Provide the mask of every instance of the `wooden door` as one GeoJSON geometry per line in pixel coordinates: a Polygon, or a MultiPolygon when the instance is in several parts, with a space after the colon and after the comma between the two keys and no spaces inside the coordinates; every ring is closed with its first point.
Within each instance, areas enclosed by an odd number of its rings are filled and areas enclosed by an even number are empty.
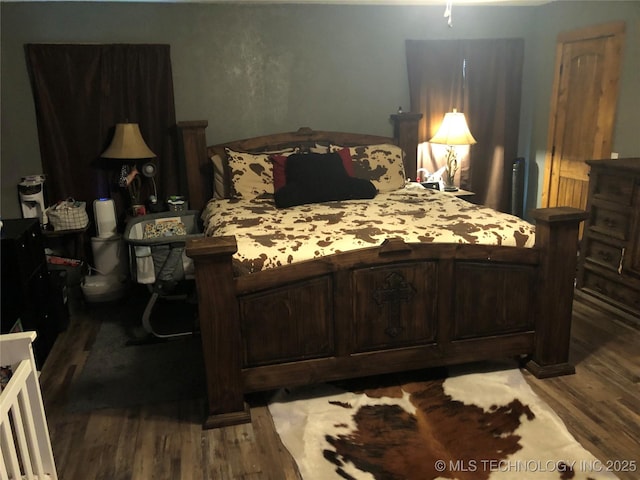
{"type": "Polygon", "coordinates": [[[569,206],[585,209],[587,201],[589,168],[584,160],[610,157],[618,91],[622,50],[625,26],[624,22],[616,22],[559,34],[556,48],[556,63],[551,107],[542,199],[542,207],[569,206]]]}

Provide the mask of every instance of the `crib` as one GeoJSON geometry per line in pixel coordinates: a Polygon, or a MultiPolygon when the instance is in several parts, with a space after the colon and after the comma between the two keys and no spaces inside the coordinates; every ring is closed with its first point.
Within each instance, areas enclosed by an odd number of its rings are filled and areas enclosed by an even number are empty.
{"type": "Polygon", "coordinates": [[[138,283],[148,286],[151,295],[143,313],[142,322],[144,329],[155,337],[164,338],[193,334],[191,331],[169,334],[162,334],[155,330],[152,323],[152,312],[159,298],[183,301],[195,296],[195,285],[185,293],[176,294],[177,287],[189,280],[193,285],[194,267],[192,259],[185,254],[186,241],[203,235],[199,225],[199,211],[189,211],[174,211],[151,214],[132,218],[126,225],[124,237],[130,248],[130,270],[132,278],[138,283]]]}
{"type": "Polygon", "coordinates": [[[32,344],[36,337],[36,333],[32,331],[0,335],[0,362],[6,382],[0,394],[0,480],[16,480],[20,479],[41,480],[45,479],[56,480],[57,475],[35,362],[32,348],[32,344]]]}

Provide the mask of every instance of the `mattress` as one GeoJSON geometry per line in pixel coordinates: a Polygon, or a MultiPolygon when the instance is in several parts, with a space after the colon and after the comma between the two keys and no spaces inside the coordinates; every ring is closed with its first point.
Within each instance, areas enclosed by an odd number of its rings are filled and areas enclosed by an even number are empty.
{"type": "Polygon", "coordinates": [[[517,217],[473,204],[445,192],[413,187],[378,194],[374,199],[339,201],[304,205],[281,209],[276,208],[272,197],[259,197],[251,199],[212,199],[203,212],[205,236],[235,236],[238,248],[234,260],[243,273],[254,273],[262,270],[342,252],[380,245],[386,238],[401,237],[405,242],[482,244],[521,247],[533,247],[535,232],[533,225],[517,217]]]}

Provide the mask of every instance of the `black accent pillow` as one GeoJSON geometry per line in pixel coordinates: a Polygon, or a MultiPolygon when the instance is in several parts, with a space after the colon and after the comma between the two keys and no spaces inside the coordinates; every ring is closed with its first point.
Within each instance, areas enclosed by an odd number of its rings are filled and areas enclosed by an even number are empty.
{"type": "Polygon", "coordinates": [[[354,199],[370,199],[375,197],[377,193],[375,186],[368,180],[350,177],[345,170],[342,159],[338,153],[318,154],[314,153],[306,154],[293,154],[288,157],[285,169],[286,179],[286,184],[275,192],[275,203],[278,208],[284,208],[299,205],[332,201],[354,199]]]}

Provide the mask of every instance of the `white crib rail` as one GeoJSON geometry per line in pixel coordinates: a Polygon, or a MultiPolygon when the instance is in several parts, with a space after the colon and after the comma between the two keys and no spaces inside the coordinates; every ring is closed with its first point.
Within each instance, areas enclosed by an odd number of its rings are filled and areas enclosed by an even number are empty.
{"type": "Polygon", "coordinates": [[[36,336],[35,332],[0,335],[0,366],[11,365],[13,373],[11,379],[0,395],[0,445],[1,449],[0,462],[0,480],[19,479],[39,480],[44,479],[57,480],[57,476],[45,413],[32,348],[32,343],[36,336]]]}

